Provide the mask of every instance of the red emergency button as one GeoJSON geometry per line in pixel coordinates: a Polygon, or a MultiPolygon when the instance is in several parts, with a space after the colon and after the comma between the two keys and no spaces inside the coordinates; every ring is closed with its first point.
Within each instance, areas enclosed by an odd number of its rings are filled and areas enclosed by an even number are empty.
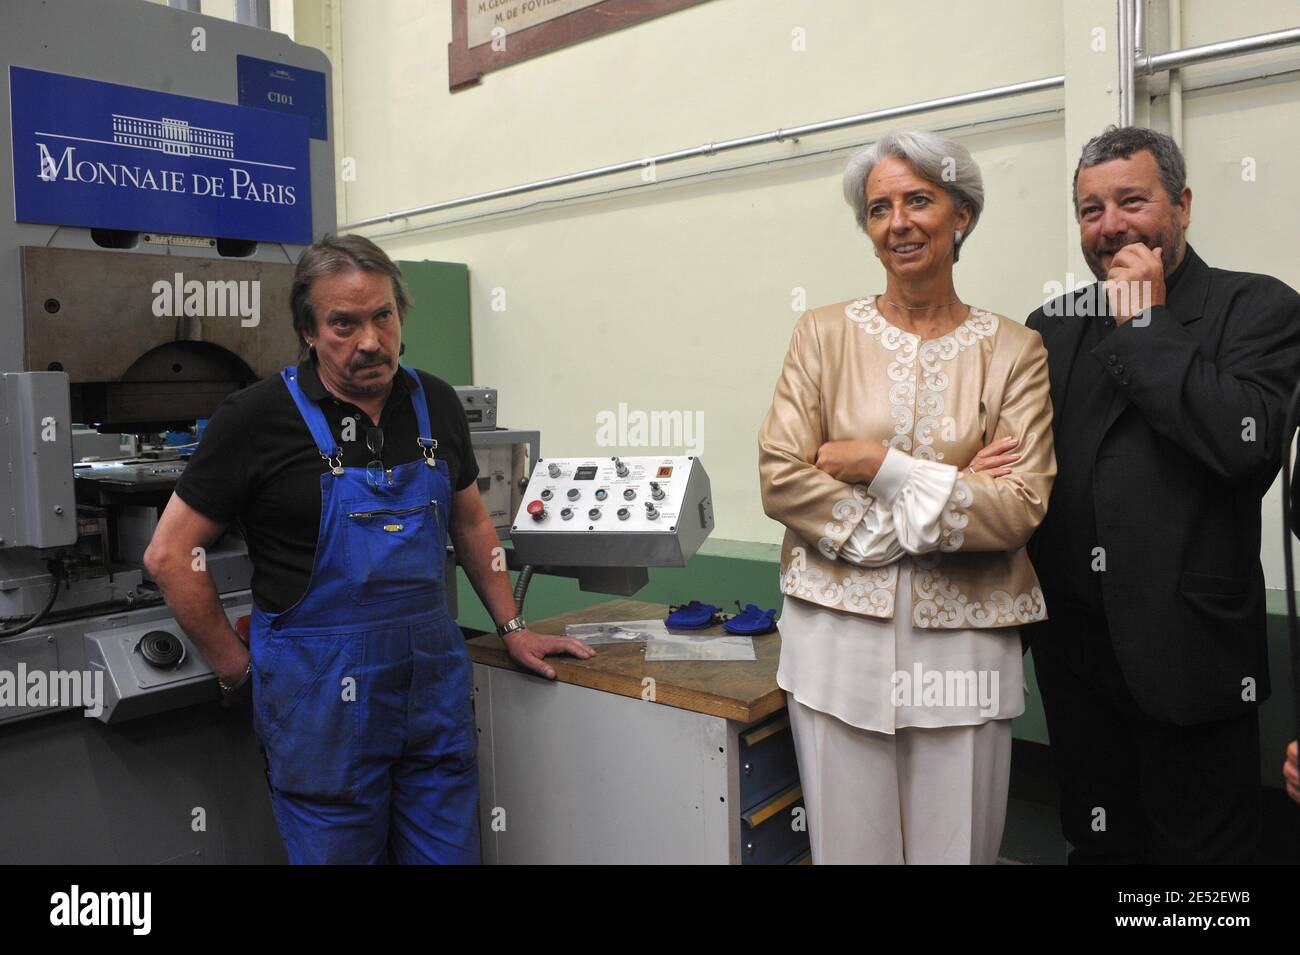
{"type": "Polygon", "coordinates": [[[543,501],[539,500],[535,500],[527,505],[527,511],[532,516],[535,521],[541,521],[545,515],[545,505],[543,501]]]}

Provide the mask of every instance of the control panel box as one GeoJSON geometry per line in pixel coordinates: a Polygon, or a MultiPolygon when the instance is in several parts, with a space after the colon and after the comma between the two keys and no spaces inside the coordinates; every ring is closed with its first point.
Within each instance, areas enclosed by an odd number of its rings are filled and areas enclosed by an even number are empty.
{"type": "Polygon", "coordinates": [[[699,459],[693,456],[647,456],[635,457],[550,458],[537,461],[510,531],[517,556],[523,563],[613,567],[684,566],[714,527],[709,479],[699,459]]]}
{"type": "Polygon", "coordinates": [[[523,493],[533,464],[540,456],[540,432],[498,427],[491,430],[471,431],[470,437],[478,468],[477,487],[500,539],[508,538],[515,513],[521,506],[523,493]]]}
{"type": "Polygon", "coordinates": [[[469,386],[454,386],[466,415],[470,431],[493,430],[497,426],[497,389],[491,387],[469,386]]]}
{"type": "Polygon", "coordinates": [[[520,489],[525,472],[523,459],[527,447],[523,445],[497,445],[474,448],[478,469],[477,485],[482,499],[494,526],[499,530],[508,530],[515,510],[520,504],[520,489]]]}

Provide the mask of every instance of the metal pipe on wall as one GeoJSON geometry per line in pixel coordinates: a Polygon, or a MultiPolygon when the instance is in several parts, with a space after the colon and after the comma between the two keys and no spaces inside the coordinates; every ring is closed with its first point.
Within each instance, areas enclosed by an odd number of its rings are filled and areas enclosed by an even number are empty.
{"type": "Polygon", "coordinates": [[[1144,25],[1144,11],[1147,0],[1134,0],[1134,16],[1133,41],[1135,58],[1139,60],[1143,57],[1145,50],[1144,25]]]}
{"type": "Polygon", "coordinates": [[[1150,72],[1156,72],[1288,46],[1300,44],[1300,26],[1273,32],[1211,43],[1183,50],[1176,50],[1147,57],[1141,65],[1150,72]]]}
{"type": "MultiPolygon", "coordinates": [[[[360,228],[536,191],[628,171],[633,171],[758,145],[932,111],[953,106],[965,105],[1064,87],[1064,75],[1056,75],[1039,79],[919,102],[740,138],[623,162],[365,218],[341,226],[340,230],[360,228]]],[[[1300,27],[1234,39],[1142,58],[1140,65],[1132,55],[1129,59],[1134,71],[1139,66],[1151,73],[1287,46],[1300,45],[1300,27]]],[[[1128,111],[1131,123],[1132,105],[1128,111]]]]}
{"type": "Polygon", "coordinates": [[[1136,56],[1134,38],[1135,17],[1134,0],[1117,0],[1118,76],[1118,125],[1122,127],[1132,126],[1135,102],[1134,88],[1136,56]]]}
{"type": "MultiPolygon", "coordinates": [[[[1175,142],[1181,149],[1183,144],[1183,82],[1181,70],[1175,68],[1169,68],[1169,106],[1171,135],[1175,142]]],[[[1169,42],[1171,49],[1178,50],[1181,46],[1181,0],[1168,0],[1169,42]]]]}
{"type": "Polygon", "coordinates": [[[344,225],[342,229],[357,228],[435,212],[624,172],[651,168],[688,159],[714,155],[751,146],[770,143],[958,105],[964,105],[1059,88],[1064,85],[1064,75],[1057,75],[1039,79],[869,112],[700,146],[590,169],[573,173],[363,219],[344,225]]]}

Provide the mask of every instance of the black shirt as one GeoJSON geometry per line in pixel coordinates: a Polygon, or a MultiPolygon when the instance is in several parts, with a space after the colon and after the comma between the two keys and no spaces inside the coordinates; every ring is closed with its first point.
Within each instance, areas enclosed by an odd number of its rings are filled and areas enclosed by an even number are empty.
{"type": "MultiPolygon", "coordinates": [[[[253,566],[251,589],[258,605],[268,612],[281,612],[296,603],[305,591],[311,575],[321,515],[320,475],[328,469],[284,381],[278,374],[230,395],[215,411],[175,490],[184,502],[211,519],[225,525],[237,521],[242,530],[253,566]]],[[[467,420],[454,388],[438,378],[420,370],[437,457],[447,461],[454,491],[468,487],[479,475],[467,420]]],[[[313,357],[298,364],[298,382],[305,395],[319,404],[343,454],[343,466],[363,468],[374,458],[365,441],[371,419],[355,405],[333,397],[321,383],[313,357]],[[345,418],[355,419],[353,440],[343,441],[345,418]]],[[[408,374],[399,370],[378,422],[384,433],[381,459],[387,469],[421,458],[408,374]]]]}
{"type": "MultiPolygon", "coordinates": [[[[1070,370],[1062,407],[1056,410],[1054,445],[1058,468],[1044,525],[1053,525],[1050,535],[1064,544],[1056,557],[1061,578],[1042,582],[1052,601],[1072,605],[1104,619],[1105,615],[1098,558],[1093,551],[1099,547],[1093,489],[1095,459],[1108,412],[1118,393],[1101,363],[1086,357],[1116,328],[1105,294],[1097,287],[1094,299],[1101,314],[1080,319],[1087,323],[1070,370]]],[[[1191,258],[1185,251],[1182,263],[1165,279],[1167,299],[1191,258]]]]}

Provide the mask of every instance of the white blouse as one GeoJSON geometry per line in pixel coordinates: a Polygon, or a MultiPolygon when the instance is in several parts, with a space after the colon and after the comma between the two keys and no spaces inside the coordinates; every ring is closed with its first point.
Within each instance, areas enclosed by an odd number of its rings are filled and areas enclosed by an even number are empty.
{"type": "Polygon", "coordinates": [[[973,725],[1023,714],[1026,692],[1018,628],[929,630],[912,627],[911,556],[937,550],[942,534],[941,517],[958,479],[955,466],[917,458],[891,447],[869,490],[873,501],[838,556],[866,568],[898,563],[899,575],[893,619],[887,621],[827,608],[787,595],[779,624],[782,641],[777,683],[802,703],[862,729],[891,734],[898,728],[973,725]]]}

